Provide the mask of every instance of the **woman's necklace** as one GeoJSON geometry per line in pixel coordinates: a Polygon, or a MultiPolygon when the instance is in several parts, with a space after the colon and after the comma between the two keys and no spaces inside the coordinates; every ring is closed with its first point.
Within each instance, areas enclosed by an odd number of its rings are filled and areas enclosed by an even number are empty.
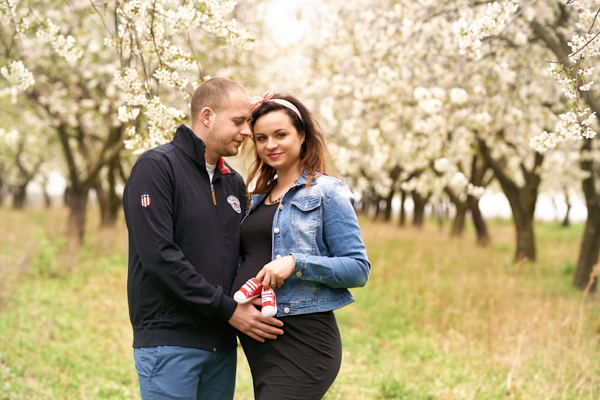
{"type": "MultiPolygon", "coordinates": [[[[274,200],[272,198],[272,193],[275,189],[277,185],[277,181],[274,181],[273,186],[269,192],[268,195],[268,197],[270,204],[275,204],[280,202],[282,198],[285,194],[285,192],[278,198],[274,200]]],[[[298,179],[297,177],[296,180],[290,185],[288,189],[294,186],[296,183],[298,179]]]]}

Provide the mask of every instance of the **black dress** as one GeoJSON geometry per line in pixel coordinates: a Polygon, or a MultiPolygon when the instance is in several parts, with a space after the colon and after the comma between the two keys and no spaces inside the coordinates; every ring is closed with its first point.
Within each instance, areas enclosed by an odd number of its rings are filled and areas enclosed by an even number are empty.
{"type": "MultiPolygon", "coordinates": [[[[321,399],[334,381],[339,371],[342,354],[341,339],[333,311],[282,317],[284,334],[273,340],[267,340],[263,343],[256,341],[248,336],[238,332],[239,338],[249,363],[253,379],[255,399],[262,400],[313,400],[321,399]]],[[[273,219],[278,204],[268,205],[261,203],[253,213],[245,219],[241,229],[242,252],[246,258],[233,283],[232,294],[237,290],[249,279],[257,275],[264,265],[271,261],[272,248],[271,235],[273,219]]]]}

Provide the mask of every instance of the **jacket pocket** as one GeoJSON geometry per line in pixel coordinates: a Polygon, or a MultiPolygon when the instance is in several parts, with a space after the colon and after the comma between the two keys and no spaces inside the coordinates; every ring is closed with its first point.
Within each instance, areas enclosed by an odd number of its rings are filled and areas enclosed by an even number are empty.
{"type": "Polygon", "coordinates": [[[312,302],[317,301],[320,293],[320,284],[315,282],[299,280],[301,299],[302,302],[312,302]]]}
{"type": "Polygon", "coordinates": [[[292,225],[297,228],[303,231],[309,231],[319,226],[321,221],[321,197],[317,197],[313,198],[292,200],[290,203],[294,206],[292,212],[292,225]]]}
{"type": "Polygon", "coordinates": [[[139,306],[138,311],[138,324],[145,326],[154,323],[162,318],[164,305],[164,293],[152,280],[147,274],[142,277],[138,294],[138,302],[139,306]]]}
{"type": "Polygon", "coordinates": [[[316,235],[317,229],[321,224],[321,197],[312,197],[314,198],[295,199],[290,202],[292,205],[292,226],[294,229],[294,236],[296,252],[308,255],[316,255],[316,235]]]}

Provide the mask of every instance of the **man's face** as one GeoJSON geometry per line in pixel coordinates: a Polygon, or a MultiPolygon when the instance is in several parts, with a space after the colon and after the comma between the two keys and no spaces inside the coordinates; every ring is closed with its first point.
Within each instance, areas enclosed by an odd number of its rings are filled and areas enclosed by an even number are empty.
{"type": "Polygon", "coordinates": [[[208,131],[205,140],[206,148],[206,152],[217,157],[224,157],[237,155],[240,147],[244,140],[251,135],[251,132],[248,123],[251,116],[251,108],[250,99],[247,94],[235,93],[230,96],[228,104],[220,113],[215,116],[214,124],[208,131]]]}

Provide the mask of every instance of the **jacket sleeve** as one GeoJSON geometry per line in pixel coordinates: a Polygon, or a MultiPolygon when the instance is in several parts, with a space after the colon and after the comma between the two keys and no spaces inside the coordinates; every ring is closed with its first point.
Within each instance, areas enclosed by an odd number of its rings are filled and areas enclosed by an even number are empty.
{"type": "Polygon", "coordinates": [[[225,295],[222,286],[211,286],[186,258],[179,246],[174,241],[174,214],[173,205],[174,187],[173,174],[170,168],[157,160],[147,158],[139,161],[133,169],[126,188],[126,203],[124,202],[125,212],[129,217],[128,225],[144,272],[166,293],[181,300],[205,316],[216,315],[228,321],[237,305],[233,299],[225,295]],[[141,204],[141,195],[149,195],[150,204],[145,207],[141,204]]]}
{"type": "Polygon", "coordinates": [[[292,275],[300,279],[318,282],[331,287],[343,288],[362,287],[367,283],[370,273],[371,265],[367,257],[366,248],[362,240],[361,232],[353,206],[353,196],[349,189],[340,182],[334,191],[329,203],[324,204],[325,208],[323,212],[323,239],[330,251],[331,257],[307,255],[300,253],[291,253],[296,261],[292,275]]]}

